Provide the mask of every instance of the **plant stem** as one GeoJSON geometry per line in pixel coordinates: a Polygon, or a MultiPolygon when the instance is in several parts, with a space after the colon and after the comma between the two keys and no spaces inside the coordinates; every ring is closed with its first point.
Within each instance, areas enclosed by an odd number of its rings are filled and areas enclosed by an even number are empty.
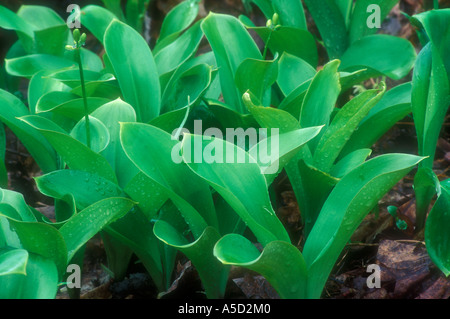
{"type": "Polygon", "coordinates": [[[267,42],[266,42],[263,54],[263,60],[267,59],[266,58],[268,47],[268,45],[270,41],[273,31],[273,29],[271,29],[271,30],[268,37],[267,42]]]}
{"type": "Polygon", "coordinates": [[[437,10],[439,9],[439,0],[433,0],[434,5],[434,9],[437,10]]]}
{"type": "Polygon", "coordinates": [[[89,115],[88,108],[86,92],[85,87],[85,83],[84,79],[83,68],[81,60],[81,55],[80,48],[77,48],[75,53],[76,55],[77,61],[79,65],[80,77],[82,92],[84,106],[85,120],[87,147],[91,148],[90,129],[89,115]]]}

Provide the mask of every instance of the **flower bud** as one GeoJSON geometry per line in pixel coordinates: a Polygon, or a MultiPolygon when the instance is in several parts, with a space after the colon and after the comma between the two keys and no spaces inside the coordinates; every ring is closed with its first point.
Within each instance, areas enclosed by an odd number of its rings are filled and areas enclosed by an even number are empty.
{"type": "Polygon", "coordinates": [[[266,27],[267,27],[271,28],[273,25],[272,21],[270,18],[268,21],[267,19],[266,27]]]}
{"type": "Polygon", "coordinates": [[[87,37],[85,33],[83,33],[80,38],[80,42],[79,40],[80,45],[84,45],[86,41],[86,37],[87,37]]]}
{"type": "Polygon", "coordinates": [[[73,37],[75,42],[78,43],[80,39],[80,31],[79,29],[75,29],[73,32],[73,37]]]}
{"type": "Polygon", "coordinates": [[[275,26],[278,25],[279,21],[279,15],[276,13],[275,12],[272,18],[273,23],[275,26]]]}

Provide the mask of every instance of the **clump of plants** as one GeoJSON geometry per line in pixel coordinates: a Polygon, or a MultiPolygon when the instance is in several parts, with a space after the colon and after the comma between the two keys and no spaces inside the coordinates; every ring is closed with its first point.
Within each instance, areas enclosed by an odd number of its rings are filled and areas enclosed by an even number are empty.
{"type": "MultiPolygon", "coordinates": [[[[123,9],[116,1],[103,1],[105,6],[87,5],[69,23],[46,6],[23,5],[16,13],[0,5],[0,27],[17,34],[17,41],[10,47],[4,62],[0,94],[1,147],[0,176],[0,298],[55,298],[59,287],[68,281],[68,265],[82,266],[87,241],[100,233],[107,256],[107,267],[116,281],[124,278],[133,255],[142,263],[161,294],[171,287],[176,258],[182,253],[197,270],[207,298],[224,298],[230,265],[248,268],[263,275],[282,298],[320,298],[328,277],[350,237],[383,196],[406,175],[418,168],[413,182],[417,203],[417,231],[423,230],[430,258],[447,277],[450,270],[450,237],[449,180],[439,181],[432,167],[437,141],[450,101],[450,10],[436,8],[409,18],[424,45],[418,56],[409,40],[378,33],[367,25],[369,1],[304,1],[321,35],[317,39],[308,29],[302,2],[277,0],[243,1],[248,9],[258,7],[268,22],[260,27],[247,18],[212,12],[198,19],[200,0],[185,0],[171,10],[164,19],[158,38],[151,47],[142,35],[143,19],[149,1],[128,1],[123,9]],[[43,173],[35,179],[37,190],[54,201],[55,219],[51,220],[25,202],[21,194],[7,189],[4,125],[17,136],[43,173]],[[271,195],[274,180],[285,171],[300,207],[304,241],[299,250],[275,212],[271,195]],[[394,153],[370,157],[373,145],[400,120],[411,113],[418,136],[418,155],[394,153]],[[383,80],[370,89],[351,90],[370,78],[400,80],[412,73],[412,81],[388,88],[383,80]],[[85,46],[87,36],[96,37],[104,52],[93,52],[85,46]],[[25,100],[19,94],[18,79],[29,79],[25,100]],[[318,45],[328,53],[320,67],[318,45]],[[264,45],[259,48],[251,34],[259,37],[264,45]],[[202,43],[207,43],[208,50],[199,50],[202,43]],[[78,19],[82,25],[70,29],[78,19]]],[[[399,0],[380,2],[381,17],[385,17],[399,0]]],[[[70,288],[71,297],[79,297],[79,289],[70,288]]]]}

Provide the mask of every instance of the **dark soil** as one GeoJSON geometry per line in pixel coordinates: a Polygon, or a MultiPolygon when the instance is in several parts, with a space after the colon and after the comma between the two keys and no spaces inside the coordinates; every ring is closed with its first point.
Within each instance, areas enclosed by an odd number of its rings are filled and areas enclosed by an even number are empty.
{"type": "MultiPolygon", "coordinates": [[[[336,299],[450,299],[450,283],[429,260],[423,241],[423,234],[414,232],[415,210],[414,193],[412,187],[414,170],[394,187],[380,202],[378,214],[370,214],[362,223],[343,252],[330,277],[322,297],[336,299]],[[381,266],[381,289],[367,289],[366,279],[371,274],[366,270],[369,263],[381,266]],[[386,209],[390,204],[399,207],[399,217],[408,224],[407,230],[399,230],[386,209]]],[[[86,249],[81,298],[94,299],[138,299],[173,298],[192,299],[205,298],[199,278],[193,266],[181,255],[178,260],[172,287],[166,292],[159,295],[146,272],[139,264],[132,263],[124,280],[113,281],[106,268],[106,257],[100,237],[96,236],[89,243],[86,249]]],[[[51,218],[53,211],[52,202],[37,191],[33,178],[41,173],[33,160],[12,133],[7,130],[8,138],[6,158],[9,180],[8,188],[22,193],[29,205],[37,208],[51,218]]],[[[266,299],[275,299],[279,296],[260,275],[242,269],[232,268],[225,298],[266,299]]],[[[282,175],[275,181],[277,197],[276,210],[291,236],[301,249],[302,242],[300,213],[289,181],[282,175]]],[[[374,145],[372,156],[393,152],[417,154],[417,143],[413,121],[408,117],[398,123],[379,141],[374,145]]],[[[422,1],[412,0],[401,0],[383,24],[381,32],[403,37],[411,41],[420,52],[420,47],[414,30],[400,12],[405,12],[411,15],[423,11],[422,1]]],[[[447,115],[437,150],[434,170],[441,180],[449,178],[450,146],[450,119],[447,115]]],[[[180,0],[153,0],[147,13],[153,18],[149,34],[151,43],[157,36],[164,15],[180,0]]],[[[245,13],[241,0],[204,0],[200,16],[205,16],[207,12],[212,11],[237,15],[245,13]]],[[[23,4],[41,4],[51,6],[64,17],[66,8],[72,1],[14,1],[6,0],[1,3],[15,11],[23,4]]],[[[4,58],[6,51],[15,40],[14,34],[0,30],[0,57],[4,58]]],[[[264,18],[257,9],[250,16],[258,24],[265,24],[264,18]]],[[[62,289],[56,298],[68,298],[67,292],[62,289]]],[[[81,6],[88,3],[101,4],[101,1],[77,1],[81,6]]],[[[94,48],[99,46],[91,38],[87,44],[94,48]]],[[[450,7],[450,1],[441,1],[441,7],[450,7]]],[[[401,82],[388,81],[388,89],[401,82]]],[[[24,81],[22,95],[26,95],[26,81],[24,81]]],[[[311,23],[311,30],[318,36],[317,31],[311,23]]],[[[368,81],[365,86],[370,87],[374,82],[368,81]]],[[[402,82],[409,81],[408,76],[402,82]]]]}

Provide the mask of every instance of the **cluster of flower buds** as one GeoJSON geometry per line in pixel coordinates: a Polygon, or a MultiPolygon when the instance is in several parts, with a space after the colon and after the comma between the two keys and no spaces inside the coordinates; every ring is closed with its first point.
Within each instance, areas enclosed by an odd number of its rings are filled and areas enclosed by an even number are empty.
{"type": "Polygon", "coordinates": [[[73,46],[69,45],[66,45],[66,50],[70,50],[69,51],[78,49],[85,45],[86,39],[86,35],[85,33],[81,34],[79,29],[75,29],[73,32],[74,45],[73,46]]]}
{"type": "Polygon", "coordinates": [[[274,13],[273,17],[267,21],[266,26],[267,27],[273,29],[271,30],[275,30],[280,27],[279,20],[279,15],[276,13],[274,13]]]}

